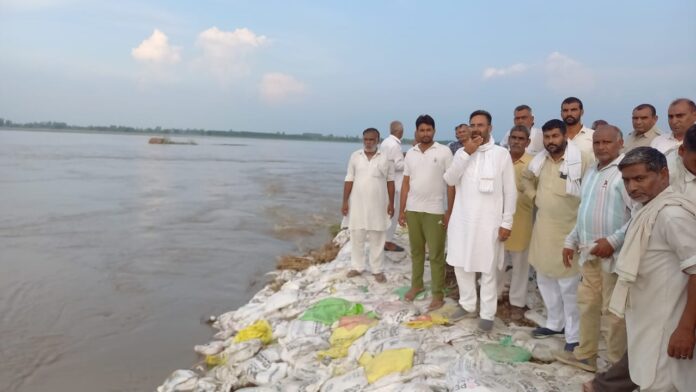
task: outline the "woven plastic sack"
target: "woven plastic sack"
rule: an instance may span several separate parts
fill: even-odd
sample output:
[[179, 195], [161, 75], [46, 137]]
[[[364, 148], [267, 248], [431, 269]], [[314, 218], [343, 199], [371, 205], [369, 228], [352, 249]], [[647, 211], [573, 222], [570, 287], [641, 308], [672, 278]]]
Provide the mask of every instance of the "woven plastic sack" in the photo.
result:
[[259, 320], [251, 325], [241, 330], [234, 338], [234, 342], [242, 342], [247, 341], [253, 339], [260, 339], [262, 343], [267, 344], [272, 341], [272, 330], [270, 324], [265, 320]]
[[362, 304], [358, 303], [353, 303], [344, 299], [338, 298], [326, 298], [321, 300], [308, 309], [300, 318], [300, 320], [309, 321], [316, 321], [327, 325], [331, 325], [342, 317], [349, 315], [358, 315], [364, 313], [364, 308]]
[[488, 343], [481, 346], [482, 351], [487, 355], [487, 357], [497, 362], [510, 363], [527, 362], [531, 358], [532, 354], [524, 348], [512, 345], [512, 341], [510, 336], [506, 336], [505, 338], [501, 339], [500, 343]]

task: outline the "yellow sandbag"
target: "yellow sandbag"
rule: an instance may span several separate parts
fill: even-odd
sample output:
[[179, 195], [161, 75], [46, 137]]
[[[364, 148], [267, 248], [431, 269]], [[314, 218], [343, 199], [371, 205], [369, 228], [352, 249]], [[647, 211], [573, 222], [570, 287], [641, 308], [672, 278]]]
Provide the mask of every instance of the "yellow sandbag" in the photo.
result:
[[272, 329], [269, 323], [265, 320], [259, 320], [254, 323], [238, 332], [234, 338], [234, 342], [242, 342], [247, 341], [253, 339], [260, 339], [263, 344], [269, 344], [272, 340]]
[[227, 363], [227, 356], [224, 352], [219, 354], [211, 355], [207, 355], [205, 358], [205, 362], [209, 367], [213, 367], [223, 365]]
[[415, 319], [404, 323], [403, 325], [410, 328], [417, 329], [425, 329], [433, 327], [435, 325], [443, 325], [449, 323], [448, 319], [438, 314], [431, 314], [429, 315], [425, 315], [418, 317]]
[[414, 350], [410, 348], [401, 348], [403, 349], [386, 350], [374, 357], [368, 353], [364, 353], [358, 360], [359, 364], [365, 368], [365, 372], [368, 382], [371, 384], [383, 377], [392, 373], [399, 372], [403, 372], [411, 369], [413, 365]]
[[347, 356], [348, 350], [354, 341], [361, 337], [374, 323], [370, 324], [361, 324], [350, 327], [352, 328], [342, 327], [337, 328], [333, 331], [329, 341], [331, 347], [327, 350], [317, 352], [318, 359], [322, 359], [326, 357], [337, 358], [342, 358]]

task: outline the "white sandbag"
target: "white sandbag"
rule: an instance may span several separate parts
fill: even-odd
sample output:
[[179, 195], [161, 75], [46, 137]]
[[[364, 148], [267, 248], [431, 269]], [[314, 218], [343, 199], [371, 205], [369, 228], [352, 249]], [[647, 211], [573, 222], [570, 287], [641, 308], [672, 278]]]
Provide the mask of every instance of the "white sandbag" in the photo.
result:
[[293, 304], [297, 302], [299, 297], [299, 289], [289, 289], [281, 288], [281, 290], [274, 294], [266, 300], [264, 308], [264, 314], [268, 314], [273, 312], [277, 310]]
[[546, 325], [546, 321], [547, 315], [545, 307], [541, 307], [535, 308], [529, 310], [524, 313], [524, 317], [529, 320], [542, 327]]
[[273, 346], [259, 352], [259, 353], [241, 365], [244, 375], [243, 380], [258, 385], [274, 384], [286, 377], [288, 369], [288, 364], [280, 361], [280, 354], [278, 346]]
[[194, 351], [202, 355], [214, 355], [220, 353], [225, 347], [225, 342], [221, 341], [213, 341], [203, 345], [198, 345], [194, 346]]
[[307, 321], [296, 319], [289, 322], [286, 334], [284, 340], [285, 342], [307, 337], [323, 337], [328, 339], [331, 333], [331, 327], [322, 323], [314, 321]]
[[216, 382], [214, 378], [208, 377], [203, 377], [205, 378], [200, 378], [197, 382], [196, 386], [192, 392], [217, 392], [220, 385]]
[[157, 392], [168, 392], [191, 391], [195, 388], [198, 380], [198, 377], [196, 373], [190, 370], [176, 370], [166, 379], [164, 383], [157, 388]]
[[258, 339], [254, 339], [243, 342], [233, 343], [223, 351], [223, 352], [227, 359], [227, 364], [234, 364], [245, 361], [253, 357], [261, 348], [264, 344]]
[[318, 351], [325, 350], [330, 346], [327, 340], [320, 337], [305, 337], [289, 341], [283, 341], [282, 346], [281, 357], [283, 361], [294, 364], [304, 358], [309, 357], [314, 360]]
[[388, 302], [383, 302], [375, 306], [375, 311], [385, 323], [394, 324], [400, 324], [411, 319], [420, 314], [420, 312], [416, 306], [410, 303], [399, 301], [390, 301]]
[[359, 367], [348, 373], [330, 379], [323, 384], [321, 388], [321, 392], [337, 392], [360, 391], [364, 389], [368, 384], [364, 369], [363, 367]]

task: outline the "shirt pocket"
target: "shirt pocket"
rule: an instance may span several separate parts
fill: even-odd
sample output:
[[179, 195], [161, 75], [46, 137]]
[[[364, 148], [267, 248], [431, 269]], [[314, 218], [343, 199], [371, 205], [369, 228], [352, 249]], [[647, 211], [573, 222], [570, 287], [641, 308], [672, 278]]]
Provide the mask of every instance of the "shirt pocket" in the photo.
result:
[[372, 177], [380, 178], [386, 180], [387, 175], [388, 171], [388, 163], [386, 160], [381, 162], [373, 164], [371, 168], [371, 173]]

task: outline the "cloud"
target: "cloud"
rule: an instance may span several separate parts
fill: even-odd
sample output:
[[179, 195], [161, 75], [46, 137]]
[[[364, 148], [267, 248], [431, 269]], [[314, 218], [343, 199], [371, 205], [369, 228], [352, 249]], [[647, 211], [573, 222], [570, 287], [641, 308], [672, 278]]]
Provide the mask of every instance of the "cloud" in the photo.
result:
[[556, 91], [566, 93], [571, 93], [574, 91], [580, 91], [584, 92], [592, 90], [595, 85], [595, 76], [591, 70], [576, 60], [568, 56], [558, 52], [552, 52], [546, 59], [544, 65], [544, 70], [546, 78], [546, 83], [549, 88]]
[[267, 73], [262, 78], [260, 86], [260, 92], [262, 99], [268, 103], [278, 103], [285, 102], [306, 92], [306, 86], [292, 76], [280, 73]]
[[485, 80], [517, 74], [523, 73], [529, 69], [529, 67], [522, 63], [518, 63], [505, 68], [497, 68], [491, 67], [484, 69], [483, 75], [483, 79]]
[[134, 59], [142, 63], [155, 64], [173, 64], [178, 63], [181, 59], [181, 48], [169, 45], [167, 36], [156, 28], [150, 37], [142, 41], [138, 47], [132, 49], [131, 54]]
[[223, 82], [228, 82], [232, 79], [242, 76], [249, 75], [251, 67], [249, 63], [251, 54], [259, 48], [267, 44], [269, 40], [266, 36], [256, 34], [252, 31], [246, 28], [239, 28], [232, 31], [225, 31], [221, 30], [216, 27], [213, 27], [200, 33], [197, 40], [197, 45], [203, 50], [203, 57], [197, 62], [203, 64], [216, 78]]

